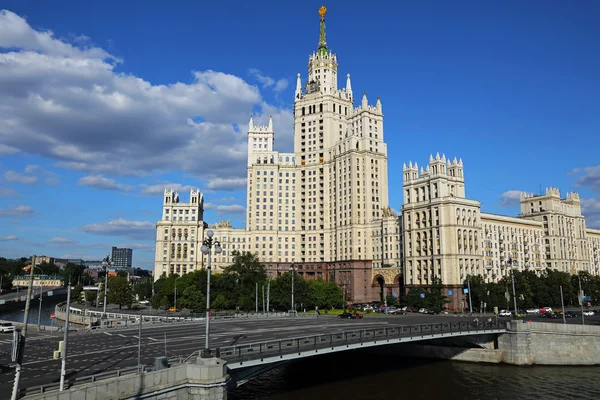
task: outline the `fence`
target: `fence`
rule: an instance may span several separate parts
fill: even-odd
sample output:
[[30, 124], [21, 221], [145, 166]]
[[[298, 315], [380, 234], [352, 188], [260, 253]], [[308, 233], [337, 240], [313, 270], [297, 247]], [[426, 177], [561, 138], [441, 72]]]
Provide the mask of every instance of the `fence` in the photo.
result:
[[[507, 325], [506, 321], [500, 320], [482, 323], [462, 321], [441, 323], [373, 328], [307, 336], [243, 344], [216, 349], [217, 356], [231, 362], [238, 362], [271, 356], [283, 355], [311, 350], [315, 350], [369, 342], [388, 341], [395, 339], [422, 337], [438, 334], [441, 338], [444, 334], [459, 333], [468, 333], [479, 334], [488, 331], [505, 330]], [[193, 352], [186, 360], [198, 355], [198, 352]]]

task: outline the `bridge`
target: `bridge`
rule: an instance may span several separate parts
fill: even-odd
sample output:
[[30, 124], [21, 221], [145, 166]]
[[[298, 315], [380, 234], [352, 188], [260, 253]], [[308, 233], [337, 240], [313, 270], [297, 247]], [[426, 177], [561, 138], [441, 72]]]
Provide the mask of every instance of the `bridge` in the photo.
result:
[[[289, 361], [336, 352], [403, 343], [429, 341], [437, 339], [465, 336], [498, 334], [506, 332], [506, 322], [501, 320], [483, 324], [464, 320], [458, 317], [432, 317], [417, 315], [409, 316], [372, 317], [361, 320], [342, 320], [330, 317], [312, 318], [284, 318], [268, 320], [244, 320], [214, 321], [212, 354], [227, 363], [228, 386], [241, 385], [256, 376]], [[73, 389], [86, 387], [93, 382], [120, 380], [132, 375], [159, 373], [160, 367], [153, 364], [155, 357], [163, 356], [163, 345], [170, 369], [185, 368], [200, 359], [198, 350], [185, 354], [183, 350], [191, 347], [202, 348], [203, 339], [200, 334], [203, 324], [189, 323], [147, 328], [144, 332], [144, 353], [142, 358], [143, 368], [137, 368], [137, 330], [117, 330], [98, 332], [73, 338], [73, 354], [69, 355], [68, 383]], [[60, 361], [36, 359], [28, 364], [37, 364], [46, 375], [38, 374], [34, 371], [23, 375], [35, 378], [25, 383], [20, 395], [29, 395], [47, 393], [55, 393], [58, 388], [58, 369], [53, 373], [46, 372], [59, 366]], [[168, 333], [171, 340], [163, 342], [157, 339]], [[404, 323], [419, 320], [428, 323], [408, 324]], [[119, 368], [103, 368], [104, 362]], [[0, 389], [7, 383], [0, 380]], [[174, 339], [175, 329], [180, 336]], [[39, 382], [37, 386], [30, 386], [35, 381]], [[167, 344], [172, 351], [166, 352]], [[122, 340], [127, 342], [114, 345]], [[130, 336], [136, 341], [128, 341]]]

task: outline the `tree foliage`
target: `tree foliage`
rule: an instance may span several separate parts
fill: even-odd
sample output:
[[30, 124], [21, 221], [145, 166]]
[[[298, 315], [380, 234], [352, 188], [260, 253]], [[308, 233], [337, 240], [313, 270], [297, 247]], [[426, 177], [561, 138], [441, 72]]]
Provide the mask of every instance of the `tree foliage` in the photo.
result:
[[110, 303], [119, 305], [119, 310], [124, 306], [131, 307], [133, 300], [133, 292], [131, 286], [126, 278], [117, 276], [109, 279], [108, 284], [108, 302]]
[[[259, 311], [263, 311], [263, 286], [265, 293], [265, 304], [267, 292], [271, 293], [269, 307], [276, 310], [291, 310], [292, 272], [286, 272], [275, 279], [269, 280], [266, 269], [260, 262], [256, 255], [246, 252], [234, 252], [233, 257], [233, 263], [224, 269], [223, 273], [211, 274], [211, 310], [229, 310], [254, 311], [256, 307], [258, 290], [258, 305]], [[155, 282], [155, 293], [150, 300], [153, 307], [165, 309], [174, 306], [175, 296], [175, 287], [177, 287], [177, 308], [186, 308], [194, 311], [203, 312], [206, 307], [206, 292], [207, 274], [206, 270], [199, 270], [181, 276], [175, 275], [161, 278]], [[343, 297], [341, 289], [334, 282], [314, 281], [305, 281], [299, 273], [294, 273], [294, 300], [297, 310], [303, 308], [312, 309], [316, 306], [322, 309], [326, 308], [339, 307], [343, 306]]]
[[[547, 306], [561, 307], [560, 287], [562, 286], [565, 307], [578, 305], [579, 280], [585, 295], [590, 296], [592, 304], [598, 304], [600, 300], [600, 277], [591, 275], [586, 272], [580, 272], [576, 275], [547, 268], [539, 277], [534, 271], [514, 271], [514, 281], [517, 298], [517, 305], [518, 309], [539, 308]], [[495, 307], [509, 309], [513, 307], [513, 291], [512, 287], [513, 275], [504, 276], [497, 282], [486, 282], [481, 275], [466, 277], [464, 284], [466, 288], [470, 280], [471, 298], [474, 310], [480, 308], [482, 302], [486, 304], [488, 309]], [[508, 292], [508, 301], [505, 297]], [[469, 301], [467, 296], [467, 307]]]

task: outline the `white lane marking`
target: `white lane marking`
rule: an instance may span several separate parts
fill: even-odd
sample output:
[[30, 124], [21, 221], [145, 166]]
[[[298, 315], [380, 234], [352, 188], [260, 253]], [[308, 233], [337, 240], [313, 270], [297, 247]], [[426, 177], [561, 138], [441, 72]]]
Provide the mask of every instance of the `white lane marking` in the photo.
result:
[[125, 338], [126, 336], [122, 334], [118, 334], [118, 336]]
[[108, 332], [104, 331], [106, 332], [102, 332], [105, 334], [109, 336], [112, 336], [112, 334]]
[[160, 340], [150, 337], [148, 337], [149, 340], [158, 341]]

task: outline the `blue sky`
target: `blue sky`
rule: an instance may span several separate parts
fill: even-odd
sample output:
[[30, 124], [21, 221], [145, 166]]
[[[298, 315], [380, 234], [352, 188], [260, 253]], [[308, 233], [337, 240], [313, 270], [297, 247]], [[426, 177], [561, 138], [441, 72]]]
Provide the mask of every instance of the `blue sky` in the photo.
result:
[[[153, 259], [154, 224], [160, 217], [163, 187], [182, 188], [184, 200], [190, 187], [199, 187], [205, 195], [208, 222], [232, 218], [235, 227], [244, 227], [246, 126], [250, 113], [261, 122], [273, 114], [277, 150], [292, 151], [292, 104], [296, 73], [306, 78], [307, 56], [318, 47], [318, 2], [240, 1], [162, 3], [158, 1], [49, 2], [0, 0], [0, 73], [0, 256], [13, 257], [35, 254], [100, 259], [116, 244], [134, 247], [134, 264], [149, 268]], [[600, 78], [600, 2], [580, 0], [575, 7], [563, 1], [439, 1], [366, 3], [362, 1], [328, 1], [327, 44], [338, 56], [341, 74], [351, 73], [355, 95], [366, 91], [371, 104], [381, 95], [389, 159], [390, 205], [398, 211], [402, 204], [401, 163], [413, 160], [424, 166], [431, 152], [463, 158], [469, 198], [482, 200], [484, 211], [516, 216], [518, 191], [538, 192], [540, 187], [557, 186], [563, 192], [577, 189], [583, 198], [589, 226], [600, 227]]]

